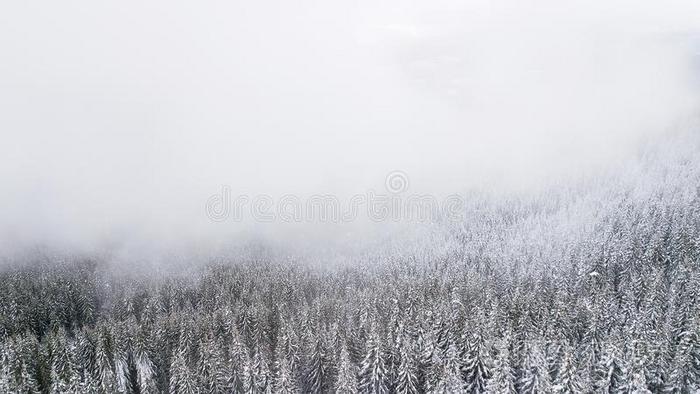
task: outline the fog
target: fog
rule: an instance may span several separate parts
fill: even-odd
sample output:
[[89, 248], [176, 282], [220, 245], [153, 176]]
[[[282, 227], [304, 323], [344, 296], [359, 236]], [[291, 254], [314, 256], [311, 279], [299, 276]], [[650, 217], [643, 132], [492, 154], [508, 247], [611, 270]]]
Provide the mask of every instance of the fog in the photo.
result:
[[394, 0], [382, 2], [277, 1], [21, 2], [4, 2], [0, 7], [0, 243], [4, 252], [40, 245], [76, 251], [117, 248], [126, 256], [183, 245], [206, 249], [249, 237], [328, 245], [329, 239], [381, 239], [387, 227], [359, 222], [342, 225], [212, 222], [205, 214], [206, 200], [228, 185], [234, 195], [334, 194], [343, 197], [383, 188], [386, 174], [399, 169], [410, 177], [410, 191], [443, 195], [479, 190], [521, 192], [594, 174], [631, 158], [640, 144], [675, 133], [697, 111], [700, 5], [697, 1], [642, 2], [622, 1], [441, 1], [409, 2]]

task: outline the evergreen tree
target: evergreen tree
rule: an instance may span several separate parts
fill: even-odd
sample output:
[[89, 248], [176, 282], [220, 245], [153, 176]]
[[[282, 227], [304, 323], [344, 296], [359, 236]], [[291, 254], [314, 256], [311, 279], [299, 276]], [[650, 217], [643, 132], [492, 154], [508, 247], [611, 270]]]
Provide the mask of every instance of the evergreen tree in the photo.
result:
[[335, 386], [335, 394], [355, 394], [358, 392], [357, 369], [350, 359], [349, 351], [346, 346], [342, 346], [339, 358], [338, 367], [338, 374]]
[[514, 384], [515, 377], [514, 372], [511, 366], [510, 361], [509, 342], [507, 337], [498, 341], [496, 348], [497, 353], [493, 368], [493, 372], [488, 381], [486, 387], [486, 392], [490, 394], [515, 394], [516, 392]]
[[175, 353], [173, 356], [170, 367], [170, 375], [168, 392], [171, 394], [194, 394], [199, 392], [195, 384], [196, 380], [196, 376], [191, 371], [187, 362], [187, 349], [182, 345]]
[[305, 377], [306, 392], [315, 393], [321, 393], [326, 391], [327, 389], [329, 374], [328, 367], [328, 361], [325, 349], [321, 339], [319, 337], [316, 341], [312, 351], [308, 358], [308, 364]]
[[669, 354], [668, 340], [665, 336], [661, 338], [657, 338], [655, 342], [649, 343], [650, 353], [649, 365], [646, 369], [645, 378], [651, 392], [660, 392], [664, 390], [670, 378], [668, 370], [670, 368], [668, 360], [672, 357]]
[[489, 351], [482, 334], [475, 335], [469, 346], [463, 369], [463, 374], [467, 384], [466, 390], [470, 393], [483, 393], [486, 388], [486, 384], [491, 374], [491, 363]]
[[79, 330], [76, 334], [75, 342], [76, 350], [76, 361], [76, 366], [80, 376], [80, 391], [87, 393], [99, 392], [99, 382], [95, 373], [97, 365], [96, 358], [96, 348], [91, 340], [84, 330]]
[[230, 367], [229, 380], [227, 383], [227, 387], [234, 392], [244, 392], [246, 383], [250, 376], [250, 358], [237, 328], [234, 323], [231, 328], [231, 342], [229, 348], [229, 361]]
[[297, 392], [297, 387], [288, 362], [284, 354], [280, 354], [276, 360], [275, 365], [275, 370], [276, 370], [274, 382], [274, 392], [284, 394], [292, 394]]
[[[110, 339], [105, 331], [101, 331], [98, 335], [94, 352], [95, 361], [93, 374], [95, 379], [95, 388], [99, 393], [110, 394], [116, 391], [116, 382], [112, 364], [113, 356], [109, 353], [110, 345]], [[92, 384], [88, 384], [88, 386], [92, 386]]]
[[367, 346], [368, 350], [366, 355], [362, 362], [359, 375], [359, 391], [364, 394], [383, 394], [388, 393], [388, 385], [384, 360], [379, 341], [374, 331], [372, 331]]
[[555, 380], [555, 384], [553, 388], [555, 392], [560, 393], [574, 394], [583, 392], [583, 386], [579, 379], [579, 374], [577, 370], [571, 349], [563, 348], [562, 358], [558, 372]]
[[21, 364], [19, 374], [19, 378], [15, 387], [17, 393], [26, 394], [39, 394], [40, 392], [39, 385], [35, 377], [34, 370], [25, 361], [21, 361]]
[[61, 329], [51, 336], [50, 344], [51, 360], [51, 385], [50, 392], [55, 393], [77, 392], [79, 389], [80, 380], [77, 373], [73, 357], [74, 353], [72, 344], [67, 341], [65, 330]]
[[446, 393], [479, 392], [476, 387], [467, 388], [467, 386], [462, 378], [462, 369], [460, 363], [457, 349], [455, 344], [453, 343], [448, 346], [444, 361], [443, 369], [434, 392], [437, 393]]
[[620, 357], [618, 348], [609, 343], [606, 347], [596, 372], [596, 379], [595, 383], [596, 391], [607, 393], [626, 393], [628, 389], [627, 371], [623, 361]]
[[523, 362], [522, 371], [522, 377], [520, 381], [520, 392], [527, 394], [533, 394], [548, 393], [552, 391], [552, 387], [549, 373], [544, 355], [539, 344], [534, 342], [530, 342], [527, 347], [527, 351]]
[[114, 342], [113, 360], [115, 371], [116, 388], [119, 393], [127, 393], [132, 390], [129, 378], [129, 343], [128, 338], [125, 337], [126, 333], [122, 326], [123, 331], [119, 334], [113, 332]]
[[630, 383], [629, 392], [633, 394], [652, 394], [647, 383], [646, 358], [643, 341], [634, 341], [631, 347], [632, 349], [632, 359], [629, 373], [630, 379]]
[[0, 392], [11, 392], [13, 377], [11, 363], [10, 346], [8, 342], [0, 342]]
[[700, 390], [700, 343], [698, 340], [698, 335], [692, 331], [685, 331], [679, 334], [680, 342], [678, 346], [670, 377], [672, 391], [683, 393], [692, 393]]
[[151, 359], [147, 336], [142, 330], [137, 336], [134, 346], [134, 355], [133, 353], [137, 382], [141, 394], [158, 393], [155, 371], [155, 367]]
[[251, 362], [250, 371], [255, 392], [260, 393], [266, 393], [272, 389], [272, 382], [271, 375], [267, 361], [259, 348], [253, 348], [253, 355]]
[[399, 350], [399, 361], [396, 384], [395, 385], [397, 394], [413, 394], [418, 393], [418, 383], [417, 368], [415, 356], [407, 338], [403, 338], [400, 343]]
[[226, 386], [226, 368], [222, 352], [222, 345], [215, 339], [213, 333], [209, 332], [201, 341], [199, 345], [199, 356], [197, 368], [197, 375], [199, 379], [199, 388], [203, 394], [209, 394], [224, 393]]
[[421, 329], [418, 334], [417, 349], [419, 359], [418, 368], [418, 383], [419, 391], [429, 392], [436, 388], [442, 369], [442, 362], [441, 353], [436, 344], [434, 332], [430, 329], [426, 330]]

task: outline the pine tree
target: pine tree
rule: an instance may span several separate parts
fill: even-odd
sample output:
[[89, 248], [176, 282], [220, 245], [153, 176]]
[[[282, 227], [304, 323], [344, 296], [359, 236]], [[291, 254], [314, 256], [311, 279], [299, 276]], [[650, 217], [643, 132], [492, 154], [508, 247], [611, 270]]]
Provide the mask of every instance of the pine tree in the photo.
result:
[[252, 365], [252, 361], [249, 356], [246, 355], [247, 359], [246, 360], [242, 367], [241, 374], [242, 389], [240, 392], [248, 394], [253, 394], [258, 393], [256, 376], [255, 376]]
[[274, 391], [275, 393], [286, 394], [292, 394], [297, 393], [297, 388], [294, 380], [292, 376], [292, 372], [289, 366], [289, 364], [284, 354], [279, 354], [275, 362], [275, 368]]
[[225, 365], [222, 353], [222, 345], [216, 339], [212, 333], [208, 332], [199, 344], [199, 356], [197, 368], [197, 375], [199, 379], [199, 384], [202, 394], [213, 394], [225, 392], [226, 382], [226, 376]]
[[137, 380], [140, 393], [145, 394], [156, 393], [158, 392], [155, 373], [155, 367], [151, 359], [149, 346], [149, 342], [145, 333], [142, 331], [137, 334], [134, 346], [133, 354]]
[[[462, 377], [462, 369], [460, 364], [458, 352], [455, 344], [451, 343], [448, 347], [444, 360], [443, 368], [435, 390], [432, 392], [439, 393], [457, 393], [470, 392]], [[478, 392], [476, 388], [473, 388], [474, 392]]]
[[493, 372], [488, 381], [486, 387], [486, 392], [490, 394], [516, 394], [514, 383], [515, 375], [510, 363], [509, 341], [507, 337], [499, 340], [496, 346], [497, 353], [493, 368]]
[[388, 384], [386, 374], [386, 370], [380, 343], [374, 331], [372, 331], [367, 345], [368, 350], [366, 355], [362, 362], [359, 375], [359, 392], [369, 394], [383, 394], [388, 393]]
[[305, 378], [306, 392], [315, 393], [321, 393], [327, 391], [328, 377], [328, 362], [325, 348], [320, 338], [317, 338], [313, 349], [308, 358], [307, 371], [306, 369]]
[[522, 368], [522, 377], [520, 381], [520, 392], [528, 394], [550, 393], [552, 389], [549, 373], [544, 355], [539, 344], [533, 342], [528, 343], [528, 344]]
[[407, 338], [402, 338], [399, 347], [399, 362], [397, 374], [397, 380], [395, 385], [397, 394], [413, 394], [418, 393], [418, 382], [416, 357], [413, 353], [413, 349]]
[[467, 383], [466, 391], [470, 393], [483, 393], [486, 387], [486, 383], [491, 375], [491, 363], [489, 351], [482, 334], [475, 335], [469, 347], [464, 365], [462, 369], [465, 380]]
[[11, 392], [13, 376], [11, 362], [10, 346], [9, 341], [4, 342], [0, 342], [0, 392], [7, 393]]
[[357, 371], [355, 366], [350, 359], [349, 351], [346, 346], [342, 346], [339, 358], [338, 367], [338, 374], [335, 386], [335, 394], [355, 394], [358, 392], [357, 387], [358, 386], [357, 379]]
[[115, 371], [116, 388], [119, 393], [127, 393], [131, 391], [131, 383], [129, 379], [129, 342], [125, 332], [126, 331], [123, 326], [121, 332], [113, 332], [114, 342], [113, 360]]
[[300, 386], [299, 382], [303, 381], [303, 370], [301, 360], [301, 355], [298, 337], [291, 326], [283, 325], [282, 327], [284, 331], [286, 339], [285, 346], [283, 350], [287, 360], [288, 360], [291, 373], [296, 387]]
[[595, 386], [597, 391], [607, 393], [626, 393], [628, 389], [627, 371], [623, 361], [620, 357], [618, 349], [613, 344], [608, 344], [605, 349], [597, 369], [596, 374]]
[[419, 359], [418, 368], [418, 383], [419, 391], [428, 392], [434, 390], [437, 385], [442, 369], [442, 360], [439, 349], [437, 348], [433, 331], [429, 329], [425, 331], [421, 329], [418, 334], [417, 347], [417, 351]]
[[116, 381], [111, 361], [113, 358], [111, 354], [109, 354], [110, 343], [110, 339], [105, 331], [101, 330], [96, 341], [96, 345], [94, 351], [95, 362], [94, 366], [95, 388], [99, 393], [110, 394], [116, 391]]
[[16, 388], [17, 388], [17, 393], [28, 394], [39, 394], [40, 392], [39, 385], [35, 377], [34, 370], [25, 361], [21, 361], [21, 365], [19, 375], [19, 377]]
[[255, 392], [262, 393], [266, 393], [272, 389], [272, 384], [271, 374], [266, 360], [260, 349], [256, 347], [253, 350], [253, 356], [251, 360], [251, 366], [250, 371]]
[[649, 343], [650, 351], [650, 356], [645, 376], [649, 389], [653, 392], [661, 392], [666, 386], [668, 380], [670, 379], [668, 371], [670, 367], [669, 362], [671, 358], [669, 350], [669, 342], [666, 337], [662, 337], [653, 342]]
[[[553, 340], [548, 340], [545, 353], [547, 365], [551, 381], [555, 382], [557, 378], [561, 368], [565, 350], [565, 346], [561, 344], [561, 339], [555, 339]], [[558, 324], [561, 322], [562, 318], [560, 315], [554, 317], [554, 321]]]
[[171, 394], [194, 394], [199, 392], [195, 385], [196, 377], [191, 371], [187, 362], [187, 351], [185, 346], [181, 346], [175, 353], [173, 356], [170, 367], [169, 392]]
[[562, 358], [553, 389], [557, 393], [575, 394], [583, 391], [583, 386], [579, 380], [578, 373], [572, 353], [571, 349], [567, 348], [563, 348]]
[[12, 391], [31, 394], [40, 392], [41, 388], [38, 378], [40, 377], [38, 366], [38, 342], [36, 337], [32, 332], [28, 331], [17, 335], [13, 338], [11, 363], [15, 378], [12, 387]]
[[235, 324], [232, 324], [231, 331], [231, 342], [229, 348], [229, 363], [231, 370], [229, 374], [229, 380], [227, 384], [228, 389], [234, 392], [244, 392], [247, 380], [250, 376], [250, 358], [237, 328]]
[[633, 394], [651, 394], [646, 378], [647, 374], [646, 367], [647, 362], [645, 352], [646, 350], [643, 342], [639, 340], [635, 340], [631, 346], [632, 356], [631, 364], [629, 373], [630, 379], [630, 383], [629, 392]]
[[398, 347], [398, 343], [396, 340], [396, 335], [394, 331], [400, 329], [395, 327], [399, 324], [396, 321], [396, 304], [394, 304], [390, 323], [389, 324], [389, 328], [386, 332], [383, 351], [385, 361], [387, 386], [391, 392], [395, 392], [396, 371], [397, 371], [400, 360]]
[[670, 378], [672, 384], [673, 390], [682, 393], [691, 393], [700, 390], [700, 342], [696, 333], [691, 331], [685, 331], [679, 334], [680, 342], [678, 346], [675, 358], [673, 362], [673, 367]]
[[629, 392], [632, 394], [651, 394], [652, 392], [648, 388], [645, 377], [643, 373], [635, 373], [631, 375]]
[[84, 330], [78, 330], [75, 335], [76, 359], [76, 368], [80, 377], [80, 391], [82, 392], [89, 393], [98, 392], [99, 382], [95, 374], [97, 362], [96, 361], [96, 348], [91, 340]]
[[50, 341], [51, 363], [51, 385], [50, 392], [55, 393], [76, 392], [79, 388], [79, 379], [75, 365], [73, 346], [67, 341], [65, 330], [61, 329], [52, 335]]

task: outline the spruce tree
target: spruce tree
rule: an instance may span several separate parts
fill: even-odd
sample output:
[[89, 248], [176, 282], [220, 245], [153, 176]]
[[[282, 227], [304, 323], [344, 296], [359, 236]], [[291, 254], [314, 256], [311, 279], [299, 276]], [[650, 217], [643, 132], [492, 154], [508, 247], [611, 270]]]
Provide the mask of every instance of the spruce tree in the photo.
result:
[[373, 329], [367, 345], [367, 353], [361, 364], [359, 376], [359, 391], [364, 394], [383, 394], [388, 393], [388, 386], [386, 370], [384, 359], [379, 341]]
[[228, 390], [235, 392], [244, 392], [247, 380], [250, 376], [250, 358], [246, 347], [235, 324], [232, 324], [231, 329], [231, 342], [229, 346], [229, 359], [228, 363], [230, 366], [229, 378], [227, 384]]
[[530, 341], [527, 346], [527, 350], [523, 361], [522, 370], [522, 377], [520, 381], [520, 392], [527, 394], [535, 394], [548, 393], [552, 391], [552, 387], [549, 373], [544, 355], [539, 344]]
[[208, 332], [199, 344], [199, 356], [197, 366], [197, 374], [199, 381], [199, 388], [203, 394], [213, 394], [225, 392], [226, 382], [226, 368], [222, 352], [222, 346], [212, 333]]
[[305, 375], [305, 391], [312, 393], [321, 393], [328, 389], [328, 378], [329, 380], [328, 362], [326, 350], [320, 337], [317, 339], [311, 352], [308, 357], [307, 369]]
[[688, 330], [679, 334], [680, 340], [672, 366], [672, 371], [670, 377], [670, 381], [672, 389], [681, 393], [690, 393], [700, 390], [700, 343], [698, 340], [698, 336], [694, 330]]
[[573, 357], [572, 351], [570, 348], [564, 347], [560, 364], [553, 389], [557, 393], [575, 394], [583, 391], [583, 386], [579, 379], [579, 372], [576, 367], [575, 361]]
[[158, 392], [155, 367], [151, 359], [148, 339], [145, 332], [141, 331], [137, 334], [134, 346], [133, 355], [137, 381], [140, 393], [145, 394], [156, 393]]
[[414, 352], [413, 346], [410, 346], [409, 339], [404, 337], [401, 340], [399, 347], [399, 362], [395, 387], [398, 394], [413, 394], [418, 393], [418, 386], [417, 365], [416, 356]]
[[187, 351], [185, 346], [180, 346], [173, 356], [170, 367], [170, 375], [168, 392], [171, 394], [193, 394], [198, 393], [198, 389], [196, 385], [196, 376], [191, 371], [187, 361]]
[[596, 370], [595, 378], [595, 387], [597, 391], [608, 393], [626, 393], [629, 387], [628, 382], [627, 370], [616, 346], [609, 344], [605, 348], [602, 357]]
[[110, 339], [105, 331], [102, 329], [97, 338], [94, 353], [94, 366], [93, 375], [95, 379], [95, 388], [99, 393], [110, 394], [116, 391], [116, 382], [112, 364], [113, 357], [109, 352], [110, 346]]
[[334, 389], [336, 394], [355, 394], [358, 392], [357, 369], [350, 359], [350, 355], [347, 346], [342, 346], [339, 358], [337, 378]]
[[483, 335], [480, 333], [473, 337], [469, 346], [463, 368], [462, 369], [464, 378], [467, 383], [466, 390], [470, 393], [480, 393], [485, 392], [486, 384], [491, 374], [491, 361], [490, 352], [484, 339]]
[[260, 348], [256, 347], [253, 350], [253, 355], [251, 359], [250, 371], [255, 392], [261, 393], [265, 393], [272, 390], [272, 384], [271, 373], [266, 359]]
[[448, 347], [438, 382], [433, 392], [438, 393], [446, 393], [479, 392], [477, 391], [468, 391], [477, 389], [468, 388], [468, 386], [462, 378], [462, 370], [456, 345], [452, 342]]
[[295, 381], [292, 375], [292, 372], [286, 357], [284, 354], [280, 354], [275, 361], [275, 375], [273, 388], [275, 393], [286, 394], [292, 394], [297, 393], [297, 389]]
[[496, 346], [496, 356], [492, 370], [492, 373], [487, 382], [485, 391], [490, 394], [515, 394], [516, 392], [514, 383], [515, 377], [514, 372], [511, 366], [509, 347], [509, 339], [506, 337], [499, 340]]
[[79, 390], [79, 385], [80, 381], [75, 364], [73, 346], [66, 337], [65, 330], [61, 329], [50, 337], [51, 366], [51, 387], [50, 391], [54, 393], [75, 392]]
[[115, 371], [116, 388], [119, 393], [129, 393], [132, 389], [129, 377], [129, 339], [124, 331], [117, 333], [113, 332], [114, 342], [113, 360]]

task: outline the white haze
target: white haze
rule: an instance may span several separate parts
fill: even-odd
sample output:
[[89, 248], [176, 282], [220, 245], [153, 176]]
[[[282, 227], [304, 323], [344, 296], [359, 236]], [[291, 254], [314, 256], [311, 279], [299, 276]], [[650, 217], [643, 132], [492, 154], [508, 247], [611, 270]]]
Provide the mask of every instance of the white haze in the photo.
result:
[[342, 228], [308, 225], [212, 223], [203, 215], [206, 198], [230, 184], [233, 194], [295, 194], [335, 193], [342, 197], [382, 187], [385, 174], [398, 168], [411, 176], [411, 191], [443, 194], [479, 190], [522, 191], [600, 171], [631, 156], [640, 142], [663, 137], [697, 111], [700, 1], [435, 1], [413, 2], [393, 1], [284, 1], [119, 1], [3, 2], [0, 9], [0, 245], [5, 251], [37, 245], [79, 250], [120, 247], [127, 256], [183, 244], [204, 249], [254, 235], [317, 245], [341, 236], [352, 240], [384, 235], [384, 226]]

